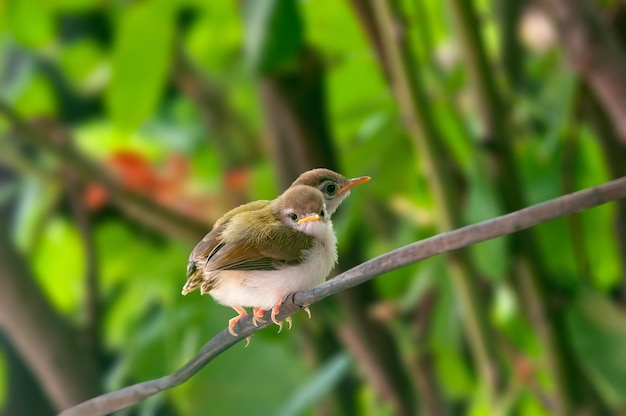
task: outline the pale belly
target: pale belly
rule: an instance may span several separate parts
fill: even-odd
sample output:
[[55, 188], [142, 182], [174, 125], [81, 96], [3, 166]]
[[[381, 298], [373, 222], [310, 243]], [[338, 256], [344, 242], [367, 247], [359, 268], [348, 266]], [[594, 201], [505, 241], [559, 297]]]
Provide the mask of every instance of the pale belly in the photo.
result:
[[306, 262], [296, 266], [288, 266], [281, 270], [263, 271], [238, 271], [234, 270], [220, 271], [215, 286], [209, 293], [219, 303], [228, 306], [259, 307], [266, 310], [271, 308], [277, 303], [283, 300], [289, 294], [311, 288], [323, 283], [337, 261], [337, 257], [335, 245], [320, 245], [312, 248]]

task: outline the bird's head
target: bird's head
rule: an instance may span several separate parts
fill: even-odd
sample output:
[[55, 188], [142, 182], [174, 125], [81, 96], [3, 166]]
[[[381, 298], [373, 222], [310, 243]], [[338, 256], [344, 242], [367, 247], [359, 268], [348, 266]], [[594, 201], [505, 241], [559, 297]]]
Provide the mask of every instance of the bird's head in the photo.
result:
[[326, 203], [327, 215], [332, 216], [338, 207], [350, 193], [351, 188], [368, 181], [372, 178], [366, 176], [349, 179], [338, 173], [325, 168], [318, 168], [303, 173], [292, 183], [291, 187], [298, 185], [303, 185], [316, 188], [321, 192]]
[[288, 226], [296, 230], [312, 236], [320, 238], [324, 236], [330, 219], [323, 194], [317, 189], [313, 187], [301, 185], [292, 186], [288, 189], [274, 201], [274, 210], [282, 222]]

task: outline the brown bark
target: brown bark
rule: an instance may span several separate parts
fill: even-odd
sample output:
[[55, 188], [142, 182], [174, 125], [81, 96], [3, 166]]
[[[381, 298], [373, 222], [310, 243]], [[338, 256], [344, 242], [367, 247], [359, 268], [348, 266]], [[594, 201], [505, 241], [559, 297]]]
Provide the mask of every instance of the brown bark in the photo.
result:
[[[318, 166], [338, 170], [333, 147], [333, 140], [327, 119], [323, 64], [315, 52], [311, 49], [303, 51], [296, 70], [264, 77], [260, 83], [260, 91], [268, 124], [270, 153], [278, 169], [281, 185], [284, 189], [302, 172]], [[370, 318], [365, 312], [372, 301], [371, 287], [365, 285], [339, 294], [339, 305], [346, 315], [350, 326], [349, 337], [341, 339], [352, 341], [345, 344], [358, 357], [367, 357], [363, 362], [368, 364], [364, 368], [366, 375], [381, 396], [394, 404], [396, 414], [411, 414], [413, 410], [413, 399], [410, 393], [410, 384], [399, 360], [393, 339], [383, 326]], [[342, 269], [361, 263], [363, 256], [358, 237], [353, 237], [350, 247], [350, 253], [340, 253]], [[359, 344], [358, 352], [352, 348]]]
[[186, 56], [180, 43], [175, 57], [174, 78], [181, 91], [195, 104], [201, 119], [207, 131], [207, 135], [212, 146], [216, 149], [224, 171], [250, 165], [259, 160], [262, 155], [261, 147], [256, 135], [245, 119], [235, 112], [229, 103], [225, 91], [195, 68], [193, 64]]
[[2, 331], [0, 331], [0, 353], [7, 362], [6, 369], [6, 379], [5, 390], [6, 398], [0, 407], [0, 416], [29, 415], [49, 415], [54, 413], [52, 406], [42, 390], [39, 384], [25, 363], [18, 354]]
[[626, 146], [626, 57], [609, 25], [604, 21], [596, 4], [589, 0], [543, 0], [546, 10], [555, 24], [563, 46], [570, 62], [578, 73], [586, 82], [605, 110], [622, 145]]
[[[12, 244], [10, 221], [6, 220], [12, 217], [12, 207], [4, 200], [0, 210], [0, 285], [0, 326], [9, 338], [23, 359], [27, 362], [56, 408], [61, 409], [68, 407], [100, 393], [99, 378], [95, 360], [80, 343], [76, 333], [52, 306], [36, 282], [25, 261]], [[10, 174], [0, 164], [0, 184], [10, 184]]]
[[265, 77], [259, 81], [259, 88], [265, 114], [268, 132], [267, 142], [270, 152], [270, 156], [278, 170], [280, 184], [282, 188], [288, 187], [299, 174], [312, 168], [325, 167], [332, 169], [336, 168], [336, 160], [329, 128], [326, 119], [325, 72], [318, 56], [310, 49], [302, 52], [296, 69]]

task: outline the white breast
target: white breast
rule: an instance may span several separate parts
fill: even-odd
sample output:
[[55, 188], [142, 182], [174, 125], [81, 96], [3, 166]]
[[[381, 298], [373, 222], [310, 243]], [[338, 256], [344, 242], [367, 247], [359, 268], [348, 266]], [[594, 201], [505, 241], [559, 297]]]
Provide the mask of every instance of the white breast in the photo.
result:
[[316, 239], [314, 244], [305, 255], [305, 259], [301, 264], [294, 266], [286, 266], [280, 270], [264, 271], [235, 270], [219, 272], [219, 276], [216, 280], [216, 286], [208, 293], [218, 302], [227, 306], [259, 307], [267, 310], [283, 299], [289, 294], [314, 287], [324, 282], [337, 261], [336, 239], [330, 222], [323, 239]]

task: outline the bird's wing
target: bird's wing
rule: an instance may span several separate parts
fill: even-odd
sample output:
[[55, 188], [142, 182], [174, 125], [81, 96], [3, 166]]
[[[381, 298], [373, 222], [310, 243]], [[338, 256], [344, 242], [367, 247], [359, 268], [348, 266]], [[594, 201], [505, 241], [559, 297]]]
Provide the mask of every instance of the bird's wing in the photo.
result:
[[256, 211], [268, 205], [271, 201], [261, 200], [256, 201], [241, 205], [233, 209], [216, 221], [211, 231], [198, 243], [190, 254], [187, 269], [187, 275], [188, 279], [199, 272], [201, 276], [204, 268], [213, 251], [222, 243], [222, 233], [231, 219], [245, 211]]
[[[272, 215], [258, 211], [264, 206], [258, 206], [256, 210], [241, 210], [233, 215], [228, 214], [228, 218], [219, 220], [214, 227], [196, 246], [190, 255], [187, 270], [187, 281], [183, 289], [183, 294], [189, 293], [200, 286], [203, 293], [210, 291], [214, 284], [215, 272], [227, 270], [276, 270], [279, 266], [299, 264], [303, 259], [303, 251], [311, 247], [313, 243], [313, 238], [286, 226]], [[264, 225], [261, 229], [255, 229], [249, 226], [253, 220]]]
[[187, 269], [187, 280], [182, 290], [183, 296], [201, 286], [207, 286], [207, 292], [211, 287], [213, 282], [207, 282], [204, 273], [204, 267], [209, 256], [220, 244], [220, 235], [224, 225], [219, 226], [215, 226], [196, 246], [190, 254]]
[[239, 206], [229, 211], [216, 221], [213, 228], [215, 229], [231, 220], [232, 218], [241, 213], [247, 211], [249, 212], [258, 210], [267, 206], [272, 201], [266, 200], [257, 200]]
[[[254, 215], [259, 222], [258, 213], [247, 212], [232, 219], [228, 232], [221, 231], [220, 235], [221, 239], [219, 244], [215, 245], [208, 257], [205, 267], [205, 271], [234, 270], [274, 270], [281, 265], [298, 264], [302, 259], [303, 250], [310, 248], [313, 243], [312, 237], [287, 227], [275, 218], [269, 215], [263, 219], [265, 225], [260, 231], [249, 227], [249, 216]], [[234, 229], [238, 231], [229, 232]]]

